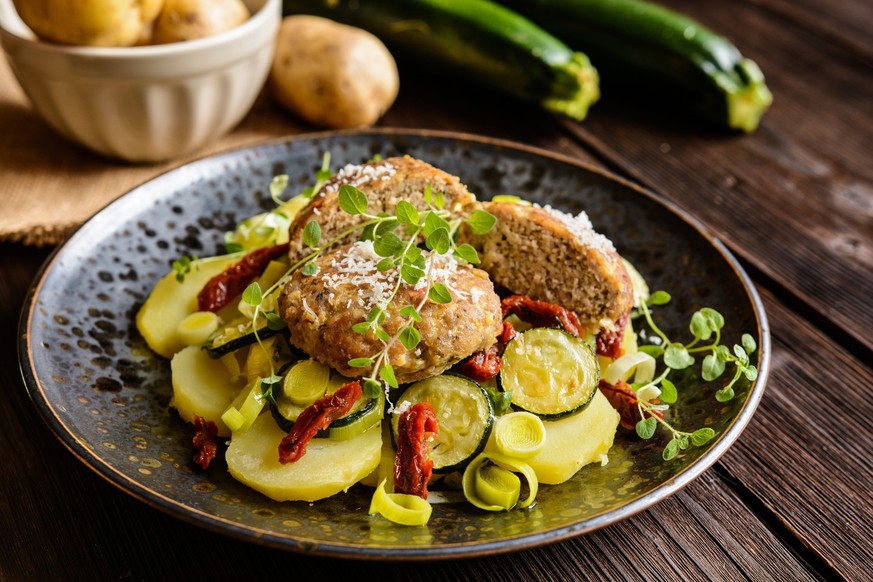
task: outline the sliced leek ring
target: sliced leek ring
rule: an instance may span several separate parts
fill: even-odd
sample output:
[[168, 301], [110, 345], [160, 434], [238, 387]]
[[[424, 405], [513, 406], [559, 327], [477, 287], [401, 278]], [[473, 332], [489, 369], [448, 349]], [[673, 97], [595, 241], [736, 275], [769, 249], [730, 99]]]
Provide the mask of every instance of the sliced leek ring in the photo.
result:
[[495, 424], [494, 431], [495, 443], [499, 452], [504, 455], [517, 458], [527, 458], [535, 455], [544, 447], [546, 439], [546, 430], [543, 421], [537, 416], [531, 413], [521, 411], [507, 414], [498, 418]]
[[[531, 467], [523, 461], [495, 453], [482, 453], [473, 460], [465, 469], [462, 479], [462, 486], [464, 494], [468, 501], [478, 508], [489, 511], [502, 511], [512, 508], [493, 502], [500, 499], [496, 496], [485, 499], [479, 496], [478, 492], [492, 486], [498, 486], [498, 482], [493, 479], [486, 473], [483, 478], [482, 470], [485, 463], [489, 461], [501, 469], [515, 473], [521, 473], [527, 481], [529, 493], [527, 498], [517, 502], [517, 507], [522, 508], [530, 506], [535, 500], [538, 490], [538, 481], [536, 475]], [[482, 479], [489, 481], [488, 485], [477, 483]], [[520, 497], [520, 480], [518, 483]]]
[[608, 383], [614, 385], [620, 380], [625, 380], [629, 378], [632, 372], [634, 372], [634, 383], [643, 383], [650, 382], [654, 377], [656, 366], [656, 362], [653, 357], [643, 352], [637, 352], [626, 354], [613, 361], [602, 374], [601, 378]]
[[385, 489], [387, 479], [383, 479], [374, 492], [369, 510], [369, 514], [379, 514], [391, 521], [400, 525], [415, 526], [426, 525], [432, 513], [432, 507], [428, 501], [417, 496], [397, 493], [387, 493]]

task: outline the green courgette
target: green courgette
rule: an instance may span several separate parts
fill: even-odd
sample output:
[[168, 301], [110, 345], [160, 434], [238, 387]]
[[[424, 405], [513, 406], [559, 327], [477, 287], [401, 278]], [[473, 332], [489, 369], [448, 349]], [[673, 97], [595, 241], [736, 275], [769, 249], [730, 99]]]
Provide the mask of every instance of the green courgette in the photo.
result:
[[533, 328], [520, 334], [508, 343], [502, 357], [503, 361], [499, 377], [502, 390], [512, 393], [512, 406], [539, 416], [545, 420], [554, 420], [580, 412], [590, 403], [598, 389], [600, 370], [596, 355], [585, 341], [561, 329], [545, 328]]
[[[445, 373], [438, 376], [433, 376], [410, 385], [397, 401], [398, 410], [402, 410], [408, 406], [423, 402], [431, 403], [438, 422], [438, 431], [435, 439], [429, 443], [429, 457], [433, 462], [433, 473], [448, 473], [461, 470], [484, 449], [492, 430], [494, 417], [491, 403], [485, 390], [474, 380], [452, 373]], [[396, 411], [391, 420], [392, 433], [396, 443], [399, 415]]]
[[281, 332], [287, 333], [287, 327], [269, 327], [265, 320], [259, 318], [256, 331], [251, 318], [243, 316], [229, 323], [212, 334], [204, 345], [207, 352], [212, 358], [218, 358], [242, 348], [253, 344], [260, 340], [264, 340]]
[[[565, 44], [527, 19], [496, 3], [485, 0], [283, 0], [283, 14], [313, 14], [367, 30], [381, 38], [397, 57], [413, 57], [418, 61], [463, 75], [474, 81], [485, 83], [518, 97], [539, 103], [545, 108], [579, 120], [586, 116], [589, 108], [599, 97], [599, 80], [597, 72], [583, 53], [573, 51]], [[458, 95], [463, 89], [447, 91]]]
[[752, 132], [772, 102], [772, 95], [766, 85], [761, 70], [752, 60], [745, 58], [731, 42], [688, 17], [658, 5], [640, 0], [500, 0], [503, 4], [527, 16], [577, 50], [585, 51], [600, 70], [607, 92], [612, 84], [629, 84], [650, 94], [658, 94], [694, 107], [704, 117], [729, 128]]

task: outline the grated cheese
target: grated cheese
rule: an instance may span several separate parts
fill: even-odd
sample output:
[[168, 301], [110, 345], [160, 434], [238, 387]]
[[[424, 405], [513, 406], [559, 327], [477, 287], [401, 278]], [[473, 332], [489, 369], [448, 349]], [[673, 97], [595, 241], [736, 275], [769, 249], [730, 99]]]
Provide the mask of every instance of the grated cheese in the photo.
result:
[[534, 206], [540, 208], [559, 220], [581, 245], [606, 253], [615, 251], [612, 241], [605, 236], [595, 231], [591, 222], [586, 213], [583, 211], [576, 215], [570, 214], [554, 208], [548, 205], [540, 206], [535, 204]]
[[334, 179], [324, 187], [324, 191], [332, 193], [337, 192], [342, 185], [346, 184], [359, 187], [369, 182], [385, 178], [389, 178], [396, 174], [396, 169], [389, 161], [384, 161], [379, 163], [358, 165], [348, 164], [338, 171]]

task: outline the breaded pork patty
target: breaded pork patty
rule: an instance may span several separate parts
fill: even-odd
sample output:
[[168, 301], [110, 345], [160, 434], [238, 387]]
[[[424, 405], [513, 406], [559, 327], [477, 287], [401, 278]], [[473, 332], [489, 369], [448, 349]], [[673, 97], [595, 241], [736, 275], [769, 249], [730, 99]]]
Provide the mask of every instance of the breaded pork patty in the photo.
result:
[[588, 332], [612, 327], [618, 318], [628, 312], [633, 306], [633, 291], [629, 276], [622, 260], [609, 239], [596, 232], [585, 214], [573, 216], [551, 208], [499, 202], [482, 202], [480, 207], [498, 218], [494, 227], [485, 235], [474, 235], [467, 229], [462, 229], [462, 237], [478, 250], [481, 262], [478, 266], [489, 274], [494, 283], [514, 293], [557, 304], [575, 312]]
[[319, 272], [311, 277], [295, 271], [279, 297], [279, 312], [290, 328], [290, 342], [317, 360], [350, 377], [368, 376], [373, 368], [354, 368], [347, 365], [350, 359], [375, 357], [384, 347], [371, 329], [365, 335], [352, 330], [354, 325], [365, 321], [371, 310], [391, 299], [382, 328], [393, 338], [412, 321], [398, 312], [406, 305], [417, 307], [422, 321], [413, 324], [422, 338], [414, 350], [407, 350], [400, 341], [394, 341], [389, 351], [389, 359], [400, 385], [438, 374], [475, 352], [489, 348], [502, 330], [502, 317], [500, 301], [487, 274], [481, 270], [460, 264], [450, 255], [423, 254], [433, 263], [431, 270], [432, 282], [444, 284], [451, 292], [452, 302], [440, 304], [427, 299], [427, 286], [424, 278], [415, 287], [402, 282], [391, 300], [399, 276], [397, 269], [380, 272], [375, 267], [381, 258], [374, 252], [372, 241], [361, 241], [337, 249], [318, 258]]
[[[461, 212], [475, 202], [475, 198], [457, 178], [423, 161], [407, 156], [385, 159], [360, 165], [346, 165], [314, 196], [312, 201], [295, 216], [290, 228], [290, 256], [292, 265], [307, 255], [310, 251], [303, 242], [302, 234], [306, 224], [315, 219], [321, 227], [321, 241], [327, 241], [365, 220], [359, 215], [349, 215], [340, 208], [338, 192], [342, 185], [349, 184], [364, 192], [369, 202], [367, 212], [374, 215], [383, 212], [393, 213], [399, 201], [405, 200], [420, 210], [426, 210], [425, 191], [429, 185], [433, 193], [442, 192], [446, 209], [454, 213]], [[350, 236], [344, 243], [356, 240], [359, 236]]]

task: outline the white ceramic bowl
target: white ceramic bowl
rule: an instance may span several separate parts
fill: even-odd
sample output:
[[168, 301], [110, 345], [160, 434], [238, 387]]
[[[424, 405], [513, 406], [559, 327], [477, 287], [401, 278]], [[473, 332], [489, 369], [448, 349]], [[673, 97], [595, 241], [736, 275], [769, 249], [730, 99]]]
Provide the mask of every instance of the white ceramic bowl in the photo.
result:
[[249, 111], [264, 83], [271, 64], [281, 13], [281, 0], [244, 0], [252, 14], [251, 18], [236, 28], [202, 39], [163, 45], [116, 48], [65, 46], [38, 40], [19, 18], [10, 0], [0, 0], [0, 41], [15, 75], [37, 112], [61, 134], [103, 155], [133, 161], [154, 161], [167, 160], [198, 148], [233, 128]]

